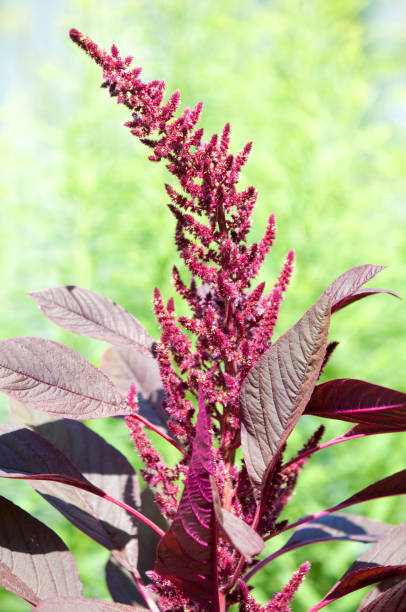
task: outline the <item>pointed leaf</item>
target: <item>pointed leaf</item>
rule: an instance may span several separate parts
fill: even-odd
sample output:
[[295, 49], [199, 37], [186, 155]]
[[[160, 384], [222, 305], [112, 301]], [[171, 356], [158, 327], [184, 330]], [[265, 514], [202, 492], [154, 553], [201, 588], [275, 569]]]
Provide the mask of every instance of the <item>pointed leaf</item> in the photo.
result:
[[[358, 423], [366, 427], [365, 432], [371, 426], [374, 433], [389, 431], [406, 431], [406, 394], [395, 390], [366, 382], [361, 380], [345, 379], [335, 379], [322, 384], [316, 387], [304, 413], [326, 418], [330, 418]], [[359, 427], [358, 434], [363, 431]]]
[[164, 393], [157, 361], [151, 355], [146, 356], [130, 348], [120, 347], [109, 347], [102, 356], [100, 368], [115, 384], [122, 395], [126, 398], [131, 384], [135, 384], [138, 396], [139, 413], [166, 434], [168, 431], [167, 424], [168, 416], [162, 406]]
[[202, 397], [200, 392], [198, 417], [189, 470], [177, 514], [169, 530], [159, 543], [155, 571], [159, 574], [170, 579], [172, 583], [181, 588], [184, 594], [203, 607], [218, 612], [218, 594], [216, 552], [216, 534], [212, 491], [210, 477], [213, 473], [208, 418]]
[[29, 407], [51, 413], [75, 419], [84, 419], [129, 414], [130, 410], [112, 382], [99, 370], [93, 366], [79, 354], [68, 347], [52, 341], [38, 338], [24, 337], [0, 341], [0, 390]]
[[27, 428], [4, 424], [0, 424], [0, 477], [23, 479], [47, 480], [64, 483], [91, 491], [98, 495], [103, 492], [100, 489], [91, 484], [69, 460], [65, 455], [43, 437]]
[[250, 371], [242, 386], [240, 399], [241, 405], [241, 441], [248, 472], [255, 492], [258, 499], [265, 482], [271, 477], [282, 448], [301, 415], [310, 397], [322, 366], [326, 348], [330, 317], [330, 300], [328, 296], [324, 296], [289, 330], [274, 343], [262, 356]]
[[146, 602], [137, 588], [133, 578], [131, 576], [128, 571], [118, 564], [114, 557], [110, 557], [105, 569], [106, 583], [111, 596], [115, 602], [131, 605], [135, 605], [137, 603], [142, 605]]
[[387, 266], [376, 266], [367, 264], [355, 267], [347, 271], [341, 275], [325, 290], [324, 295], [330, 295], [332, 300], [331, 312], [333, 313], [358, 300], [376, 293], [387, 293], [399, 298], [399, 296], [393, 292], [380, 289], [366, 289], [362, 290], [361, 287], [383, 270]]
[[120, 612], [138, 612], [145, 611], [147, 608], [129, 606], [124, 604], [96, 599], [90, 599], [78, 597], [63, 597], [59, 598], [47, 599], [40, 602], [34, 609], [43, 612]]
[[41, 291], [34, 292], [27, 294], [33, 298], [48, 319], [63, 328], [81, 335], [104, 341], [117, 346], [132, 346], [143, 353], [149, 355], [153, 340], [147, 333], [143, 326], [129, 313], [116, 303], [89, 290], [74, 286], [62, 286]]
[[250, 563], [251, 558], [259, 554], [264, 549], [264, 541], [254, 529], [243, 520], [234, 514], [222, 508], [217, 489], [214, 477], [211, 478], [215, 514], [218, 525], [232, 544], [244, 557]]
[[[119, 451], [109, 444], [100, 436], [80, 422], [65, 419], [40, 425], [35, 430], [67, 456], [83, 475], [88, 480], [114, 497], [133, 507], [139, 508], [141, 502], [137, 475], [128, 461]], [[53, 483], [37, 482], [32, 484], [38, 492], [76, 526], [103, 546], [109, 549], [119, 561], [129, 569], [136, 568], [138, 558], [137, 525], [133, 517], [119, 507], [100, 497], [86, 491]]]
[[0, 542], [0, 584], [13, 593], [34, 604], [45, 598], [62, 596], [70, 594], [75, 595], [82, 595], [82, 586], [77, 568], [73, 557], [61, 539], [51, 529], [5, 498], [0, 497], [0, 513], [1, 519]]
[[326, 606], [330, 603], [352, 592], [364, 587], [382, 580], [398, 576], [402, 576], [406, 574], [406, 525], [405, 523], [392, 529], [356, 561], [352, 565], [349, 569], [322, 600], [308, 612], [315, 612]]
[[401, 612], [402, 606], [406, 600], [406, 579], [402, 577], [398, 577], [386, 580], [371, 589], [358, 608], [357, 612]]

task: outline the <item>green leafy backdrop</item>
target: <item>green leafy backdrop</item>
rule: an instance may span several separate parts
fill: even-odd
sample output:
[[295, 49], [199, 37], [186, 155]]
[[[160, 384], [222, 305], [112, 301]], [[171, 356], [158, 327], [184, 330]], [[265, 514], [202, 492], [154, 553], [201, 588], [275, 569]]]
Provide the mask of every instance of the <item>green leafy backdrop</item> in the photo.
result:
[[[374, 283], [404, 294], [406, 273], [405, 96], [405, 37], [395, 19], [402, 3], [359, 0], [203, 0], [197, 3], [186, 0], [66, 0], [60, 3], [49, 0], [1, 0], [0, 11], [2, 61], [0, 102], [1, 290], [0, 336], [39, 335], [66, 343], [97, 364], [104, 345], [59, 330], [42, 317], [25, 292], [63, 284], [82, 285], [120, 303], [141, 320], [151, 334], [158, 334], [151, 312], [152, 289], [157, 284], [168, 298], [173, 292], [168, 278], [176, 255], [172, 241], [173, 221], [167, 210], [163, 182], [168, 179], [164, 166], [147, 163], [146, 152], [122, 126], [127, 114], [99, 89], [101, 73], [67, 38], [69, 27], [81, 29], [107, 48], [114, 41], [125, 54], [134, 54], [147, 79], [165, 79], [169, 93], [180, 88], [184, 106], [205, 102], [202, 124], [209, 134], [219, 131], [230, 120], [235, 152], [251, 139], [255, 145], [242, 182], [255, 185], [260, 191], [252, 238], [261, 235], [269, 212], [276, 212], [278, 240], [261, 276], [273, 281], [289, 248], [295, 247], [297, 259], [296, 274], [280, 317], [279, 334], [295, 322], [335, 277], [352, 266], [367, 263], [389, 265]], [[325, 375], [361, 378], [405, 391], [404, 304], [388, 296], [377, 296], [354, 305], [335, 316], [330, 337], [341, 342]], [[376, 479], [405, 467], [403, 436], [393, 435], [372, 438], [324, 451], [306, 469], [290, 506], [292, 518], [334, 504]], [[303, 612], [320, 598], [362, 550], [357, 544], [322, 544], [290, 554], [256, 577], [257, 597], [264, 602], [280, 589], [300, 563], [309, 558], [313, 570], [301, 589], [292, 609]], [[69, 526], [24, 483], [1, 482], [0, 491], [53, 527], [73, 549], [85, 586], [85, 596], [108, 598], [102, 579], [107, 553]], [[406, 499], [396, 498], [361, 505], [359, 511], [394, 523], [403, 521]], [[122, 424], [90, 423], [138, 465]], [[21, 600], [0, 590], [0, 608], [12, 612], [31, 608]], [[360, 593], [329, 606], [333, 612], [355, 610]], [[314, 429], [314, 420], [306, 418], [294, 438], [298, 442]], [[343, 425], [327, 425], [332, 435], [344, 429]], [[3, 419], [7, 419], [6, 402], [2, 404]]]

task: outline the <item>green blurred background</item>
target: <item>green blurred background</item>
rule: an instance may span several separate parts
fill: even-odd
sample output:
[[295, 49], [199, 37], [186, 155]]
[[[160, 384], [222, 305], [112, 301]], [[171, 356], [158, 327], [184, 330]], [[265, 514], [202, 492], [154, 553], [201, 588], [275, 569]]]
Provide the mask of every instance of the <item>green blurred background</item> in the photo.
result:
[[[261, 279], [273, 281], [289, 248], [295, 247], [297, 258], [295, 276], [279, 320], [279, 334], [295, 322], [335, 277], [352, 266], [367, 263], [389, 265], [374, 284], [405, 294], [406, 230], [406, 110], [406, 12], [402, 0], [222, 0], [131, 0], [1, 0], [0, 5], [1, 90], [0, 95], [1, 297], [0, 336], [37, 335], [64, 342], [97, 364], [104, 345], [61, 331], [44, 319], [25, 292], [65, 284], [78, 284], [115, 300], [132, 312], [154, 336], [158, 330], [151, 313], [151, 292], [156, 284], [168, 298], [172, 293], [170, 270], [177, 257], [173, 244], [173, 220], [167, 210], [163, 183], [168, 176], [163, 165], [148, 164], [145, 150], [121, 126], [128, 117], [125, 108], [116, 105], [100, 87], [101, 72], [68, 38], [69, 27], [81, 29], [107, 48], [115, 41], [124, 54], [134, 54], [136, 65], [144, 65], [144, 79], [166, 79], [169, 94], [179, 87], [184, 107], [205, 101], [202, 123], [208, 134], [220, 131], [227, 120], [232, 126], [234, 152], [252, 139], [255, 146], [241, 183], [256, 185], [260, 194], [251, 237], [260, 237], [270, 212], [275, 212], [279, 230], [276, 245], [263, 270]], [[330, 338], [340, 342], [325, 376], [361, 378], [405, 391], [404, 304], [388, 296], [375, 296], [335, 315]], [[291, 519], [333, 505], [373, 481], [405, 467], [404, 436], [390, 435], [354, 442], [324, 451], [307, 466], [288, 511]], [[356, 544], [322, 544], [287, 555], [257, 576], [255, 593], [261, 602], [272, 598], [303, 560], [311, 560], [313, 569], [298, 594], [292, 609], [301, 612], [314, 605], [364, 548]], [[110, 598], [102, 581], [107, 552], [71, 527], [24, 483], [0, 482], [0, 491], [55, 529], [72, 548], [84, 582], [86, 597]], [[406, 502], [402, 497], [367, 503], [354, 510], [395, 524], [404, 520]], [[138, 465], [122, 423], [90, 423]], [[15, 612], [31, 608], [24, 602], [0, 589], [0, 610]], [[332, 612], [355, 611], [361, 592], [329, 606]], [[294, 435], [296, 445], [315, 429], [315, 419], [305, 418]], [[345, 426], [328, 423], [328, 438], [345, 430]], [[5, 399], [1, 399], [2, 420], [8, 420]]]

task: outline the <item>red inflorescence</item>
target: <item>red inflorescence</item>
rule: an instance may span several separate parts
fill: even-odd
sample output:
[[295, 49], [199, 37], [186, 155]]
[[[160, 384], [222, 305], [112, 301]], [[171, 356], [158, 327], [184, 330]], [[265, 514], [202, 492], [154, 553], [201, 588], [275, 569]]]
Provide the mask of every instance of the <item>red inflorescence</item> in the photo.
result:
[[[180, 103], [179, 91], [163, 102], [165, 87], [162, 81], [143, 82], [140, 78], [141, 68], [130, 69], [131, 57], [121, 58], [116, 47], [108, 54], [82, 33], [71, 29], [70, 37], [102, 67], [104, 83], [110, 94], [131, 111], [132, 119], [125, 124], [151, 151], [149, 159], [156, 162], [165, 160], [169, 171], [179, 181], [179, 190], [166, 184], [170, 209], [176, 220], [175, 244], [191, 276], [189, 284], [183, 281], [177, 268], [173, 269], [172, 281], [177, 292], [188, 304], [192, 316], [176, 316], [173, 301], [165, 305], [159, 290], [154, 290], [154, 310], [162, 331], [156, 351], [165, 393], [164, 407], [170, 417], [169, 426], [171, 433], [182, 442], [186, 452], [190, 451], [194, 435], [194, 402], [201, 384], [217, 442], [214, 452], [217, 485], [226, 506], [248, 522], [252, 520], [256, 505], [244, 465], [239, 471], [234, 465], [234, 453], [239, 444], [239, 390], [248, 371], [269, 346], [284, 293], [288, 287], [293, 268], [294, 252], [289, 252], [279, 277], [268, 293], [264, 293], [265, 283], [251, 286], [275, 240], [276, 230], [274, 215], [270, 216], [264, 236], [258, 243], [246, 244], [258, 192], [252, 187], [238, 192], [236, 185], [253, 146], [250, 142], [235, 156], [229, 153], [231, 129], [227, 123], [220, 137], [216, 134], [207, 141], [203, 141], [203, 130], [196, 127], [202, 110], [202, 103], [174, 118]], [[160, 484], [159, 504], [166, 515], [172, 517], [176, 509], [177, 489], [173, 472], [167, 468], [146, 437], [142, 425], [130, 416], [128, 420], [137, 449], [145, 463], [144, 476], [149, 483]], [[275, 522], [291, 494], [300, 467], [299, 463], [279, 474], [274, 492], [267, 507], [267, 515], [260, 524], [263, 534], [275, 528]], [[246, 589], [245, 600], [246, 610], [285, 610], [289, 598], [306, 572], [301, 568], [281, 594], [277, 595], [271, 605], [284, 607], [260, 608]], [[238, 560], [221, 540], [219, 546], [220, 573], [226, 582], [235, 569]], [[163, 609], [170, 609], [171, 601], [182, 610], [181, 598], [166, 581], [158, 580]], [[136, 411], [133, 391], [128, 404]]]

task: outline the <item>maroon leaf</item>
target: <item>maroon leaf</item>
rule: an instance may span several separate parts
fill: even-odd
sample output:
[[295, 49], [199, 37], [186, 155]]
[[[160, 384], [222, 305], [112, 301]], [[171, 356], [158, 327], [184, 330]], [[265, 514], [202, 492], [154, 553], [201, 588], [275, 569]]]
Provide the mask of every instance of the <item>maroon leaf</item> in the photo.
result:
[[122, 395], [126, 397], [131, 384], [135, 384], [138, 396], [139, 413], [164, 433], [168, 433], [167, 424], [168, 416], [162, 407], [162, 402], [164, 395], [158, 364], [156, 360], [150, 355], [146, 356], [130, 348], [120, 347], [110, 347], [103, 353], [100, 365], [100, 369], [113, 381]]
[[73, 557], [61, 539], [52, 530], [7, 499], [0, 497], [0, 513], [1, 519], [0, 542], [0, 584], [10, 591], [34, 605], [42, 599], [67, 595], [82, 595], [82, 586], [77, 568]]
[[169, 530], [159, 543], [155, 571], [159, 574], [170, 579], [172, 583], [181, 588], [184, 594], [196, 603], [215, 612], [219, 612], [216, 551], [217, 543], [216, 524], [214, 514], [214, 505], [210, 477], [213, 473], [208, 419], [201, 393], [199, 393], [199, 409], [189, 470], [177, 514]]
[[69, 460], [65, 455], [43, 437], [27, 428], [22, 428], [12, 425], [0, 424], [0, 477], [27, 479], [48, 480], [68, 484], [91, 491], [98, 495], [102, 493], [100, 489], [91, 484]]
[[53, 341], [37, 338], [23, 337], [0, 341], [0, 390], [29, 407], [51, 413], [75, 419], [84, 419], [129, 414], [130, 410], [114, 385], [105, 374], [93, 366], [78, 353], [67, 347]]
[[119, 612], [138, 612], [145, 611], [147, 608], [129, 606], [124, 604], [96, 599], [90, 599], [78, 597], [63, 597], [43, 600], [34, 608], [42, 612]]
[[406, 600], [406, 579], [399, 577], [386, 580], [371, 589], [360, 605], [357, 612], [401, 612], [403, 606]]
[[74, 286], [62, 286], [28, 294], [33, 298], [47, 318], [61, 327], [78, 334], [107, 342], [114, 345], [123, 346], [132, 346], [145, 354], [149, 354], [153, 340], [139, 322], [129, 313], [116, 303], [89, 290]]
[[[66, 419], [37, 426], [36, 431], [48, 440], [68, 457], [86, 479], [115, 498], [120, 500], [133, 507], [139, 508], [141, 503], [138, 478], [134, 470], [126, 458], [119, 451], [109, 444], [100, 436], [81, 423]], [[117, 506], [102, 498], [86, 491], [56, 483], [36, 482], [33, 486], [51, 504], [76, 526], [103, 546], [109, 549], [118, 560], [129, 569], [136, 569], [138, 557], [137, 526], [134, 518]]]
[[134, 605], [137, 603], [142, 605], [146, 602], [137, 588], [133, 578], [128, 571], [118, 564], [114, 557], [110, 557], [105, 569], [106, 583], [109, 591], [114, 601], [117, 602], [130, 605]]
[[315, 612], [326, 606], [330, 603], [352, 592], [364, 587], [382, 580], [406, 574], [406, 522], [392, 529], [380, 540], [355, 562], [323, 599], [308, 612]]
[[222, 508], [217, 489], [214, 477], [211, 478], [215, 515], [218, 525], [232, 544], [249, 563], [251, 558], [261, 553], [264, 547], [264, 541], [256, 531], [243, 520], [234, 514]]
[[345, 379], [337, 379], [321, 384], [316, 387], [304, 413], [317, 416], [359, 423], [363, 426], [357, 429], [357, 433], [378, 433], [388, 431], [406, 431], [406, 394], [395, 390], [366, 382], [361, 380]]
[[347, 271], [341, 275], [325, 290], [324, 295], [330, 295], [332, 300], [331, 311], [333, 313], [356, 301], [373, 294], [380, 293], [387, 293], [399, 298], [395, 292], [379, 289], [366, 289], [362, 290], [361, 287], [383, 270], [387, 266], [375, 266], [367, 264], [355, 267]]
[[248, 472], [255, 492], [258, 499], [265, 483], [271, 477], [282, 448], [301, 415], [310, 397], [322, 366], [325, 353], [330, 319], [330, 297], [324, 296], [289, 330], [274, 343], [262, 356], [250, 371], [242, 386], [240, 399], [241, 403], [241, 441]]

